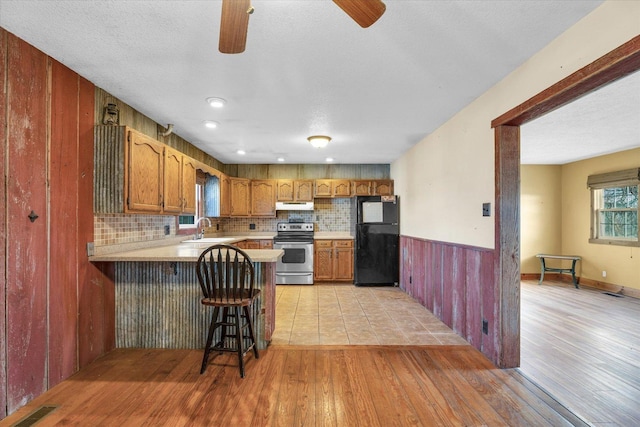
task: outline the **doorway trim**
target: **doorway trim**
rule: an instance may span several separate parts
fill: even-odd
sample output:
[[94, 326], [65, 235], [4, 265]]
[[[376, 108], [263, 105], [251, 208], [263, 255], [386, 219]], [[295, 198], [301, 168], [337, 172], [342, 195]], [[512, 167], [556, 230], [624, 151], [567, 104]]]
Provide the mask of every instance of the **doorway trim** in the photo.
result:
[[563, 79], [490, 122], [495, 134], [495, 246], [494, 269], [496, 281], [495, 289], [498, 300], [499, 337], [498, 364], [499, 368], [512, 368], [520, 366], [520, 255], [519, 251], [520, 239], [520, 126], [539, 117], [584, 95], [640, 69], [640, 36], [636, 36], [612, 51]]

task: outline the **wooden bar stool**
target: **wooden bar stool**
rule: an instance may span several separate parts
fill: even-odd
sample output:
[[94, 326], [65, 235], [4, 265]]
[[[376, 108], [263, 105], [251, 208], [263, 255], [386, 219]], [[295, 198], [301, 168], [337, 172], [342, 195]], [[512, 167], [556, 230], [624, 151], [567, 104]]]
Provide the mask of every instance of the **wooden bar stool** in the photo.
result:
[[[253, 264], [249, 256], [239, 248], [229, 245], [215, 245], [204, 250], [197, 261], [196, 268], [197, 275], [203, 294], [201, 304], [214, 307], [210, 325], [200, 373], [204, 373], [207, 367], [210, 351], [237, 352], [241, 379], [245, 377], [244, 357], [249, 350], [253, 349], [255, 359], [259, 358], [251, 316], [251, 306], [261, 291], [254, 288], [255, 273]], [[217, 328], [221, 329], [214, 345], [214, 336]], [[218, 318], [222, 307], [222, 317]]]

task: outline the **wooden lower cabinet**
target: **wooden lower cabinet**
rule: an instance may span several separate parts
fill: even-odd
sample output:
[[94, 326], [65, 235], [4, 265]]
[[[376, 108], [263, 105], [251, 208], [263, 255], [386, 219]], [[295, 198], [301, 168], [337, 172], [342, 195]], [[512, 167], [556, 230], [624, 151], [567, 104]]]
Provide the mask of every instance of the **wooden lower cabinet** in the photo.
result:
[[344, 281], [346, 282], [353, 281], [353, 261], [354, 257], [353, 240], [346, 239], [340, 240], [316, 240], [314, 246], [314, 280], [319, 282], [324, 281]]
[[269, 239], [270, 240], [264, 239], [249, 239], [237, 243], [234, 245], [241, 249], [273, 249], [273, 241]]

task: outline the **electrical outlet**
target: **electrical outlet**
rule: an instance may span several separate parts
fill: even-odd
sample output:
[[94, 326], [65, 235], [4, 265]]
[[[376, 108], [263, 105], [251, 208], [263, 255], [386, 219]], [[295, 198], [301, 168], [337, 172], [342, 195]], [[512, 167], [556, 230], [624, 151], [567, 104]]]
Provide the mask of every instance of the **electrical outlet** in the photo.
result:
[[482, 332], [486, 335], [488, 335], [488, 321], [485, 319], [483, 319], [482, 322]]
[[490, 216], [491, 214], [491, 203], [483, 203], [482, 206], [482, 215], [486, 217]]
[[604, 269], [602, 272], [602, 276], [603, 278], [607, 277], [607, 273]]
[[94, 242], [88, 242], [87, 245], [87, 256], [92, 256], [95, 254], [94, 249]]
[[255, 230], [256, 227], [254, 223], [250, 223], [252, 224], [249, 224], [249, 229], [251, 230]]
[[165, 225], [164, 228], [164, 233], [165, 235], [169, 235], [170, 233], [170, 227], [169, 225]]
[[216, 223], [216, 231], [219, 231], [220, 229], [220, 224], [218, 223]]

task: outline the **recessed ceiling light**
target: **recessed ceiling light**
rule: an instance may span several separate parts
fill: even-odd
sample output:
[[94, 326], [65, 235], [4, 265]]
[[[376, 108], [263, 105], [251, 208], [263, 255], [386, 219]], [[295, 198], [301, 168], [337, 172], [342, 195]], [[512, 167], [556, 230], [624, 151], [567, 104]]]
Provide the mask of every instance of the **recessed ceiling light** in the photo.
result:
[[206, 99], [207, 102], [211, 107], [216, 108], [221, 108], [225, 106], [226, 102], [226, 100], [222, 98], [212, 97]]
[[245, 151], [240, 149], [241, 150], [237, 150], [237, 154], [241, 155], [245, 155], [246, 153]]
[[280, 157], [276, 159], [278, 160], [276, 161], [280, 162], [284, 162], [286, 160], [282, 157]]
[[333, 162], [334, 160], [333, 158], [329, 157], [327, 157], [326, 160], [326, 162]]
[[219, 125], [219, 123], [214, 121], [205, 121], [204, 123], [205, 127], [212, 129], [214, 129], [218, 127]]

